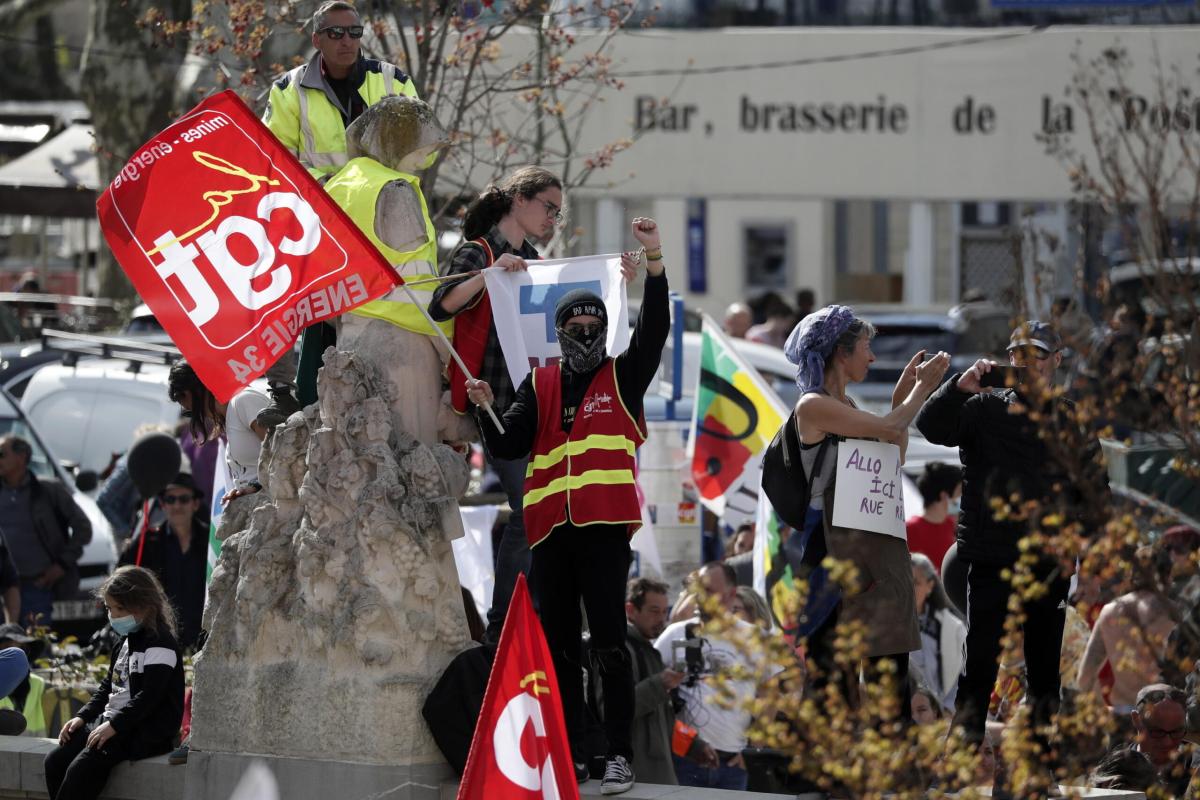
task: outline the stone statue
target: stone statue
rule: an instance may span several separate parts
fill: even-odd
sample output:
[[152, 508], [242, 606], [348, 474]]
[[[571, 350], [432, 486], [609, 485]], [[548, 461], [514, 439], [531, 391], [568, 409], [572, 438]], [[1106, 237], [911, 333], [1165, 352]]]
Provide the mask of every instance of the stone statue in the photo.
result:
[[[414, 98], [392, 95], [373, 105], [348, 127], [346, 134], [349, 162], [325, 183], [326, 192], [339, 204], [406, 281], [426, 281], [411, 288], [421, 303], [427, 306], [435, 285], [427, 280], [437, 275], [437, 239], [416, 172], [448, 143], [448, 137], [427, 104]], [[384, 381], [389, 383], [396, 402], [392, 409], [396, 424], [424, 443], [471, 440], [478, 434], [470, 418], [454, 415], [442, 395], [441, 374], [449, 353], [405, 290], [401, 287], [339, 319], [338, 348], [357, 352], [378, 366]]]
[[[260, 461], [261, 492], [232, 501], [221, 522], [222, 551], [212, 578], [204, 623], [210, 635], [196, 664], [192, 748], [202, 753], [252, 753], [386, 765], [442, 763], [420, 713], [426, 695], [453, 656], [470, 643], [450, 541], [462, 533], [457, 503], [470, 478], [465, 460], [440, 441], [461, 440], [472, 425], [447, 412], [441, 396], [442, 359], [431, 327], [401, 289], [341, 319], [337, 348], [327, 348], [318, 378], [319, 402], [292, 416], [265, 442]], [[428, 105], [410, 98], [390, 97], [369, 108], [347, 131], [349, 161], [325, 186], [395, 269], [409, 279], [436, 273], [436, 238], [415, 171], [447, 142]]]
[[259, 468], [264, 491], [234, 501], [222, 522], [223, 548], [212, 581], [204, 625], [211, 632], [196, 666], [192, 747], [200, 751], [254, 753], [382, 764], [436, 763], [442, 760], [419, 713], [424, 697], [453, 656], [470, 643], [448, 532], [460, 530], [457, 498], [465, 490], [469, 475], [465, 461], [446, 445], [426, 445], [393, 424], [395, 397], [375, 366], [361, 354], [329, 349], [319, 376], [319, 402], [290, 418], [265, 444]]

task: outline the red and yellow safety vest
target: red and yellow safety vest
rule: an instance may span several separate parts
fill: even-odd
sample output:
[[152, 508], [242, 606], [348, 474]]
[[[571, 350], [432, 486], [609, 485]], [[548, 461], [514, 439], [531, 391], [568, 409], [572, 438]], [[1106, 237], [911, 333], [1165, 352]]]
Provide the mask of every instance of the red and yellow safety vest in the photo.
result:
[[644, 418], [635, 419], [625, 407], [619, 393], [614, 360], [609, 357], [598, 370], [578, 407], [570, 433], [562, 431], [562, 401], [560, 369], [557, 365], [534, 369], [533, 382], [538, 406], [538, 425], [524, 485], [524, 526], [531, 547], [545, 539], [555, 527], [568, 522], [576, 526], [608, 524], [627, 525], [630, 538], [641, 527], [641, 515], [635, 483], [636, 450], [648, 437]]

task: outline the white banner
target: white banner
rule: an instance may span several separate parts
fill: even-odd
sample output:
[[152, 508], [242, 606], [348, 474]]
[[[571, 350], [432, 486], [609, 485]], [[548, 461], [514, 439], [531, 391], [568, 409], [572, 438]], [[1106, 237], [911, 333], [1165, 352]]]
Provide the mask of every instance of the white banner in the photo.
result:
[[881, 533], [906, 540], [904, 489], [905, 478], [901, 471], [901, 455], [898, 445], [862, 440], [848, 439], [839, 443], [833, 521], [835, 526]]
[[460, 506], [459, 510], [465, 535], [452, 541], [453, 554], [461, 586], [471, 593], [481, 617], [485, 619], [491, 604], [494, 586], [493, 548], [491, 535], [499, 510], [499, 506]]
[[561, 356], [554, 325], [554, 312], [560, 297], [575, 289], [588, 289], [603, 298], [608, 316], [608, 354], [615, 356], [625, 351], [629, 344], [630, 334], [626, 286], [620, 272], [620, 254], [530, 262], [528, 271], [510, 272], [494, 267], [483, 270], [498, 336], [514, 386], [519, 386], [533, 367], [556, 363]]

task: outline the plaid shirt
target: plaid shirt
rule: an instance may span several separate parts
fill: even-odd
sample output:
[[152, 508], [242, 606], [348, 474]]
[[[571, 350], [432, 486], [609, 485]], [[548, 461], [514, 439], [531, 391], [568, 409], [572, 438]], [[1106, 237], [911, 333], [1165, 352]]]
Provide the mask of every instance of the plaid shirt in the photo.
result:
[[[501, 415], [514, 398], [516, 389], [511, 380], [493, 321], [489, 323], [487, 343], [479, 373], [475, 377], [488, 383], [494, 394], [494, 410]], [[480, 247], [464, 240], [451, 254], [448, 267], [442, 269], [441, 275], [453, 275], [481, 270], [488, 266], [486, 252]], [[503, 253], [512, 253], [527, 260], [540, 259], [537, 249], [525, 241], [518, 250], [513, 248], [497, 227], [493, 227], [483, 238], [488, 244], [497, 260]], [[435, 321], [444, 321], [477, 304], [483, 295], [483, 289], [456, 313], [451, 315], [442, 308], [443, 295], [462, 281], [451, 281], [442, 284], [434, 291], [429, 308], [430, 313]]]

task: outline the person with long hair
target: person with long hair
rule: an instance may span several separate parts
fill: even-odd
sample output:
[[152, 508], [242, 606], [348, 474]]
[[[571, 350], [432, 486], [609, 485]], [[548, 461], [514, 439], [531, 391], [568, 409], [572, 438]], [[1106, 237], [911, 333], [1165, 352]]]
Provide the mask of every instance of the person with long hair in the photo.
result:
[[922, 678], [922, 683], [931, 690], [942, 710], [953, 711], [959, 676], [963, 665], [967, 630], [958, 610], [949, 600], [936, 568], [929, 556], [914, 552], [911, 556], [912, 572], [915, 600], [921, 643], [910, 655], [910, 668]]
[[261, 488], [258, 479], [258, 462], [262, 443], [269, 431], [255, 419], [259, 412], [272, 402], [266, 393], [250, 386], [244, 387], [227, 402], [219, 402], [199, 378], [190, 364], [181, 359], [170, 368], [168, 379], [168, 397], [180, 405], [190, 422], [190, 429], [196, 442], [213, 441], [223, 434], [226, 438], [226, 464], [232, 484], [223, 501], [228, 502], [238, 497], [256, 492]]
[[[455, 318], [454, 345], [474, 376], [486, 382], [492, 388], [494, 411], [500, 416], [514, 400], [515, 390], [496, 333], [482, 270], [494, 266], [510, 271], [525, 271], [528, 261], [541, 257], [531, 242], [547, 240], [562, 217], [563, 196], [562, 183], [554, 174], [540, 167], [529, 166], [520, 168], [486, 190], [467, 207], [463, 224], [463, 241], [455, 248], [442, 272], [444, 276], [464, 275], [464, 279], [444, 282], [433, 294], [428, 311], [436, 322]], [[487, 639], [497, 642], [518, 573], [528, 574], [531, 557], [525, 535], [522, 500], [527, 458], [501, 459], [488, 451], [488, 461], [507, 495], [511, 512], [497, 548], [493, 600], [487, 615]], [[453, 361], [448, 365], [452, 402], [457, 413], [469, 412], [464, 375]]]
[[[788, 538], [789, 558], [810, 586], [798, 630], [806, 638], [813, 684], [820, 686], [837, 681], [847, 699], [856, 696], [857, 670], [841, 671], [833, 655], [838, 623], [860, 624], [864, 630], [865, 656], [869, 659], [868, 680], [879, 680], [882, 660], [893, 661], [895, 690], [903, 699], [898, 708], [908, 709], [907, 687], [908, 653], [920, 646], [908, 549], [902, 538], [834, 526], [832, 516], [836, 487], [836, 442], [846, 438], [874, 439], [898, 445], [903, 456], [907, 446], [908, 427], [929, 395], [936, 389], [949, 364], [949, 354], [939, 353], [923, 363], [924, 350], [913, 355], [893, 390], [891, 411], [881, 416], [859, 409], [846, 392], [850, 384], [863, 381], [875, 358], [870, 348], [875, 329], [846, 306], [830, 305], [805, 317], [788, 336], [784, 353], [797, 367], [797, 383], [802, 393], [795, 410], [801, 442], [801, 463], [812, 484], [810, 505], [802, 529]], [[858, 574], [854, 583], [843, 590], [822, 564], [827, 555], [853, 566]]]
[[123, 762], [169, 753], [183, 717], [184, 681], [183, 664], [175, 630], [175, 615], [164, 590], [152, 572], [138, 566], [119, 567], [96, 592], [108, 611], [110, 627], [121, 637], [113, 652], [107, 677], [102, 681], [87, 705], [63, 725], [58, 737], [59, 745], [45, 757], [44, 766], [49, 800], [92, 800], [101, 794], [113, 768]]

